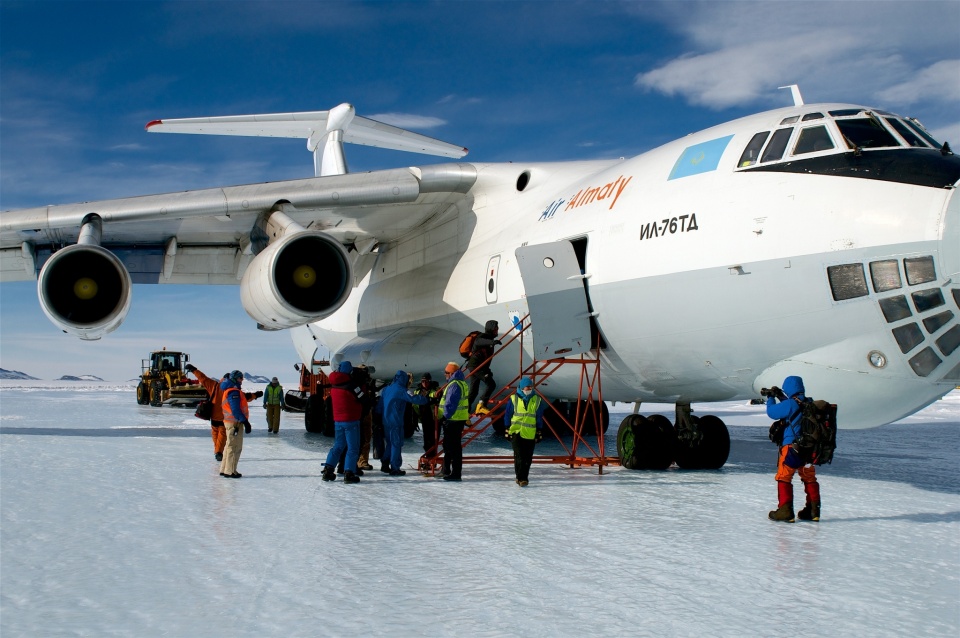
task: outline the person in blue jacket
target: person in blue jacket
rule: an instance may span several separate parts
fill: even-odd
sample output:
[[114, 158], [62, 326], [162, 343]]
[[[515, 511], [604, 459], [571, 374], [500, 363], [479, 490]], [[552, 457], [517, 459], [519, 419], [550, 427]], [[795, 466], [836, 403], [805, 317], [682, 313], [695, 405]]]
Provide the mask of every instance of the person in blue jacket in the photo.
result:
[[542, 439], [543, 416], [547, 403], [535, 392], [533, 381], [528, 378], [522, 378], [518, 385], [517, 392], [507, 401], [504, 416], [504, 424], [506, 428], [506, 437], [511, 440], [514, 452], [516, 483], [522, 488], [528, 485], [529, 475], [535, 444]]
[[775, 478], [778, 486], [778, 508], [768, 513], [771, 520], [783, 522], [795, 522], [793, 502], [793, 474], [799, 473], [806, 495], [806, 505], [797, 515], [801, 520], [820, 521], [820, 491], [815, 472], [815, 467], [802, 461], [793, 444], [799, 438], [801, 431], [802, 410], [799, 404], [812, 400], [805, 396], [805, 389], [801, 376], [789, 376], [784, 380], [782, 390], [773, 387], [767, 396], [766, 413], [772, 419], [784, 421], [783, 437], [780, 443], [778, 467]]
[[402, 459], [401, 452], [404, 439], [404, 426], [407, 404], [426, 405], [429, 399], [425, 396], [413, 395], [409, 392], [408, 387], [411, 378], [409, 374], [402, 370], [398, 370], [391, 384], [381, 391], [383, 431], [384, 429], [385, 446], [381, 471], [388, 473], [392, 476], [402, 476], [406, 473], [402, 468]]

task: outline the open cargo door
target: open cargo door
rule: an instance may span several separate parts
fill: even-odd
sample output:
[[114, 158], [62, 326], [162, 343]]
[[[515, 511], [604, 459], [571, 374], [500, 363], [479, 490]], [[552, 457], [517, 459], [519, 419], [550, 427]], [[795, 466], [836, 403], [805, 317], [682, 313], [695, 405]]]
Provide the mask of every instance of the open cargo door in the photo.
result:
[[539, 359], [581, 354], [592, 349], [588, 305], [583, 283], [583, 275], [573, 245], [568, 240], [551, 243], [520, 247], [515, 252], [523, 282], [532, 326], [534, 356]]

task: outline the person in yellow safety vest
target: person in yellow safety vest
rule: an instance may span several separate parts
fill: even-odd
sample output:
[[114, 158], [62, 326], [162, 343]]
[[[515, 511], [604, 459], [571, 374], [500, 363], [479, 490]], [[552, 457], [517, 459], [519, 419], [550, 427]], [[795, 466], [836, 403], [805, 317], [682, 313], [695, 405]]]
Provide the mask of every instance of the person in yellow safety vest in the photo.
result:
[[281, 410], [286, 408], [283, 388], [279, 383], [277, 377], [273, 377], [264, 392], [263, 402], [263, 406], [266, 410], [266, 417], [268, 428], [268, 433], [279, 433], [280, 417]]
[[445, 366], [445, 375], [447, 383], [443, 390], [440, 402], [440, 409], [439, 420], [442, 424], [444, 456], [442, 479], [449, 481], [460, 481], [462, 472], [462, 446], [461, 442], [464, 425], [469, 417], [469, 388], [459, 365], [453, 361]]
[[517, 486], [524, 487], [528, 485], [529, 475], [535, 444], [542, 439], [543, 415], [547, 403], [535, 392], [533, 382], [528, 378], [523, 378], [520, 382], [516, 393], [512, 395], [506, 405], [503, 424], [507, 427], [506, 437], [511, 440], [514, 452], [516, 480]]

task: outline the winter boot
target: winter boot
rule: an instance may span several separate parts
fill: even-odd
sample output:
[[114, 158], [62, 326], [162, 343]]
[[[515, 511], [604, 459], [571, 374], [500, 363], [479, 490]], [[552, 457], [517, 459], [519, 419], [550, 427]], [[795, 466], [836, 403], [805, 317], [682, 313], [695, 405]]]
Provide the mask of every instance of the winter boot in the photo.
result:
[[490, 410], [485, 407], [484, 402], [480, 401], [477, 405], [474, 412], [475, 415], [482, 416], [489, 414]]
[[820, 515], [820, 495], [819, 484], [815, 480], [804, 484], [804, 488], [806, 495], [806, 506], [798, 513], [798, 517], [802, 520], [813, 521], [819, 521]]
[[800, 520], [809, 521], [819, 521], [820, 517], [820, 502], [815, 502], [807, 501], [805, 507], [798, 512], [797, 516]]
[[795, 522], [795, 518], [793, 506], [793, 484], [788, 482], [777, 481], [778, 491], [778, 501], [779, 505], [777, 509], [769, 512], [768, 516], [770, 520], [790, 523]]
[[360, 483], [360, 478], [355, 473], [347, 471], [344, 476], [344, 482], [349, 484], [354, 483]]
[[389, 463], [382, 463], [381, 466], [380, 471], [383, 473], [390, 474], [391, 470]]
[[769, 512], [768, 517], [774, 521], [792, 523], [796, 521], [792, 502], [780, 506], [775, 510]]
[[325, 466], [322, 473], [322, 481], [336, 481], [336, 475], [334, 471], [329, 467]]

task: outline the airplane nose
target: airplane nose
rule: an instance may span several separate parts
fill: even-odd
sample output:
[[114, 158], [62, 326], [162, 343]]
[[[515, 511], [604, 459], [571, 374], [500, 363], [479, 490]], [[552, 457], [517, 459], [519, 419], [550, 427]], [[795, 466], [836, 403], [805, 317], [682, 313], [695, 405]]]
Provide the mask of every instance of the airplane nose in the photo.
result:
[[941, 227], [940, 250], [942, 274], [946, 278], [950, 279], [955, 284], [960, 284], [960, 194], [958, 190], [960, 186], [960, 180], [953, 187], [946, 209]]

